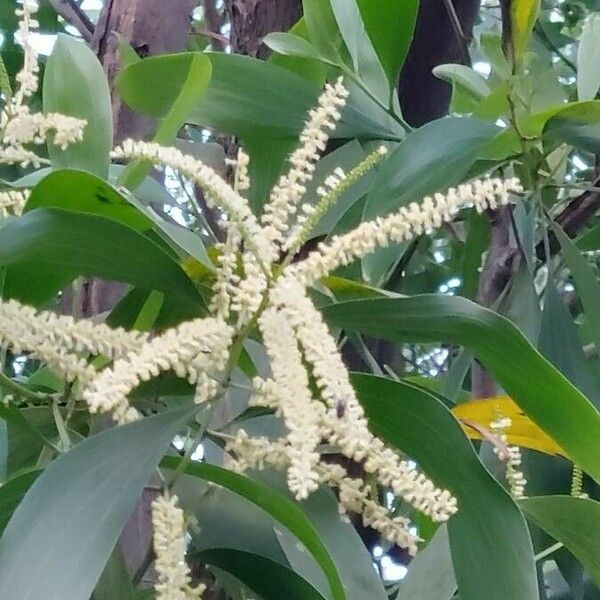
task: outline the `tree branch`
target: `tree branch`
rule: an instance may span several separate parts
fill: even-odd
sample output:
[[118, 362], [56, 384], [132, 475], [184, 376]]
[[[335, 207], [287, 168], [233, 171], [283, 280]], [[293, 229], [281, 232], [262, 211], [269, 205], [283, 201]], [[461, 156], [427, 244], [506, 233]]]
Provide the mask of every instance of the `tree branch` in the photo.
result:
[[72, 0], [49, 0], [49, 2], [56, 12], [60, 16], [69, 24], [77, 29], [83, 39], [87, 42], [91, 41], [94, 30], [94, 25], [84, 11]]

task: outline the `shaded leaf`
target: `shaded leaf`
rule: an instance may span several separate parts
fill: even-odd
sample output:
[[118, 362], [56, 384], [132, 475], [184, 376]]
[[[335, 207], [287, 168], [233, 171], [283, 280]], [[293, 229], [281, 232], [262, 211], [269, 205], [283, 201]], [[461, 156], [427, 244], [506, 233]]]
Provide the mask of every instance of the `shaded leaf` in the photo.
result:
[[210, 550], [199, 553], [198, 558], [202, 561], [220, 568], [234, 575], [248, 587], [265, 600], [279, 600], [283, 597], [292, 600], [326, 600], [316, 589], [290, 569], [285, 567], [279, 563], [258, 555], [232, 549], [220, 549], [218, 550]]
[[[448, 409], [431, 393], [409, 384], [368, 375], [354, 374], [352, 381], [367, 415], [370, 429], [385, 442], [400, 449], [414, 459], [436, 484], [450, 491], [457, 499], [459, 510], [448, 522], [452, 560], [462, 600], [502, 600], [511, 599], [534, 600], [538, 598], [532, 547], [525, 521], [520, 511], [506, 492], [483, 466], [469, 441]], [[401, 423], [411, 424], [402, 428]]]
[[86, 44], [68, 35], [59, 34], [52, 53], [47, 62], [43, 80], [43, 103], [45, 112], [54, 112], [87, 120], [82, 141], [71, 145], [64, 151], [51, 143], [48, 144], [48, 150], [54, 167], [69, 167], [91, 172], [103, 178], [107, 177], [110, 159], [109, 155], [112, 145], [112, 108], [108, 84], [102, 67], [96, 56]]
[[36, 600], [43, 597], [49, 600], [87, 600], [101, 574], [122, 529], [142, 490], [172, 438], [193, 413], [187, 408], [144, 419], [135, 423], [105, 431], [85, 440], [50, 464], [29, 490], [15, 512], [0, 539], [0, 597]]
[[519, 502], [524, 512], [534, 520], [537, 524], [554, 538], [559, 541], [580, 561], [597, 584], [600, 585], [600, 503], [590, 499], [565, 496], [545, 496], [524, 499]]
[[[193, 463], [186, 466], [184, 473], [218, 484], [242, 496], [251, 502], [257, 505], [286, 527], [303, 542], [306, 547], [313, 555], [322, 568], [327, 577], [335, 600], [345, 600], [345, 593], [335, 565], [312, 523], [296, 505], [274, 490], [258, 482], [235, 473], [207, 463]], [[161, 464], [166, 468], [173, 470], [177, 468], [181, 460], [177, 457], [165, 457]]]
[[87, 215], [51, 208], [42, 208], [30, 212], [17, 219], [12, 220], [3, 227], [0, 237], [0, 265], [36, 265], [38, 277], [55, 269], [61, 272], [68, 270], [77, 275], [95, 276], [182, 296], [192, 301], [199, 302], [200, 296], [177, 262], [159, 246], [134, 230], [114, 221], [93, 215]]
[[325, 307], [322, 312], [331, 325], [398, 342], [435, 342], [444, 341], [464, 345], [481, 360], [511, 397], [537, 425], [555, 440], [581, 468], [590, 474], [596, 481], [600, 481], [600, 415], [587, 398], [547, 361], [536, 350], [510, 321], [495, 313], [463, 298], [426, 295], [407, 298], [391, 299], [386, 298], [348, 302]]

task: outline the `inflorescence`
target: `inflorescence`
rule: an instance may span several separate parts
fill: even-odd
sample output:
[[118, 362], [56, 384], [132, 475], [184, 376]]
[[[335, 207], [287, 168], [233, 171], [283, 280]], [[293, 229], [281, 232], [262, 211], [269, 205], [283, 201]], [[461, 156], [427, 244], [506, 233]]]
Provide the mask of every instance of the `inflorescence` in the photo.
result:
[[[386, 157], [386, 148], [379, 148], [348, 174], [339, 168], [319, 187], [317, 204], [302, 203], [321, 153], [341, 116], [348, 94], [341, 80], [327, 85], [300, 136], [300, 144], [290, 157], [290, 168], [275, 185], [261, 217], [256, 217], [242, 193], [250, 187], [247, 155], [239, 151], [234, 186], [196, 158], [154, 143], [127, 140], [112, 152], [113, 159], [121, 161], [144, 159], [176, 170], [204, 190], [208, 204], [226, 214], [226, 241], [221, 245], [209, 317], [188, 321], [153, 337], [33, 310], [12, 301], [0, 303], [0, 343], [18, 353], [29, 353], [78, 386], [78, 392], [92, 413], [110, 413], [120, 425], [144, 416], [129, 401], [130, 394], [143, 382], [169, 370], [195, 385], [198, 405], [220, 400], [236, 362], [234, 352], [255, 327], [260, 332], [270, 363], [270, 377], [255, 379], [250, 404], [271, 410], [284, 421], [288, 434], [279, 439], [253, 438], [240, 428], [226, 446], [238, 471], [271, 467], [285, 471], [289, 488], [299, 501], [308, 497], [322, 484], [337, 490], [341, 514], [355, 513], [389, 540], [415, 553], [419, 539], [411, 530], [409, 518], [396, 514], [377, 500], [370, 487], [375, 482], [437, 522], [447, 521], [457, 510], [456, 501], [449, 492], [439, 489], [413, 466], [371, 433], [334, 338], [308, 294], [308, 288], [334, 270], [391, 243], [407, 241], [450, 222], [462, 208], [473, 207], [479, 211], [510, 203], [512, 195], [522, 192], [518, 179], [486, 179], [473, 181], [409, 205], [388, 216], [365, 222], [347, 234], [332, 237], [302, 260], [291, 262], [322, 216], [346, 190]], [[84, 123], [63, 115], [32, 114], [24, 102], [37, 90], [37, 62], [27, 34], [35, 25], [32, 2], [25, 0], [20, 13], [25, 62], [19, 77], [20, 89], [8, 102], [0, 117], [0, 162], [40, 163], [28, 145], [42, 143], [50, 133], [53, 143], [62, 147], [81, 139]], [[158, 498], [153, 504], [154, 544], [158, 576], [157, 597], [167, 599], [200, 597], [201, 589], [193, 589], [184, 559], [184, 518], [175, 496]], [[323, 447], [361, 465], [369, 484], [327, 459]], [[6, 191], [0, 198], [0, 209], [19, 211], [25, 195]], [[509, 461], [511, 489], [516, 496], [522, 494], [524, 481], [517, 476], [518, 456], [511, 454]], [[98, 372], [88, 359], [103, 355], [109, 365]]]

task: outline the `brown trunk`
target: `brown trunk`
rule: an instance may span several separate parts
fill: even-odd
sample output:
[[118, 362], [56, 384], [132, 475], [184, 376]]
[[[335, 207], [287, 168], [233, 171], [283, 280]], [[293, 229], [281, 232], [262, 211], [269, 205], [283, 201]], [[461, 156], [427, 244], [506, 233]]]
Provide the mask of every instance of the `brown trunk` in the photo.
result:
[[[520, 264], [521, 256], [517, 241], [515, 237], [512, 220], [511, 207], [503, 207], [496, 211], [490, 211], [491, 231], [490, 247], [481, 273], [477, 298], [477, 302], [483, 306], [490, 308], [494, 308], [513, 277]], [[494, 380], [480, 364], [475, 362], [472, 367], [471, 382], [471, 391], [473, 399], [491, 397], [497, 395], [497, 388]]]
[[[434, 119], [444, 116], [447, 112], [452, 90], [448, 84], [435, 77], [432, 73], [433, 68], [441, 64], [465, 62], [465, 45], [472, 38], [472, 30], [481, 0], [421, 0], [415, 34], [407, 59], [401, 74], [399, 85], [399, 95], [404, 116], [411, 125], [419, 126]], [[464, 35], [464, 39], [458, 34], [456, 25], [449, 13], [454, 11], [460, 24], [458, 28]], [[452, 7], [449, 12], [447, 5]]]
[[302, 16], [302, 5], [301, 0], [226, 0], [226, 4], [231, 20], [231, 41], [232, 49], [237, 53], [244, 54], [255, 57], [265, 58], [269, 51], [262, 45], [262, 38], [267, 34], [274, 31], [286, 31]]
[[153, 124], [150, 120], [139, 116], [122, 104], [114, 89], [113, 82], [119, 68], [118, 45], [117, 33], [142, 57], [185, 50], [191, 22], [190, 15], [197, 1], [191, 0], [106, 0], [91, 42], [92, 47], [97, 53], [105, 68], [113, 96], [113, 105], [115, 145], [127, 137], [143, 138], [152, 132]]

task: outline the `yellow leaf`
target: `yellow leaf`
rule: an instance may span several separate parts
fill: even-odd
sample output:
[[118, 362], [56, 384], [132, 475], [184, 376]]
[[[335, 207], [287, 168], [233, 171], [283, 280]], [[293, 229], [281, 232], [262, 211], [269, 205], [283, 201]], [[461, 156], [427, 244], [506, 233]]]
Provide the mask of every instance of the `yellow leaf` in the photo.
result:
[[461, 404], [452, 409], [453, 414], [458, 418], [465, 432], [470, 439], [482, 440], [483, 436], [480, 429], [489, 430], [490, 423], [499, 416], [511, 418], [511, 426], [507, 432], [507, 440], [509, 444], [533, 449], [547, 454], [567, 457], [566, 452], [549, 436], [527, 417], [513, 400], [507, 396], [499, 396], [492, 398], [476, 400]]
[[528, 46], [532, 32], [540, 10], [541, 0], [501, 0], [503, 20], [503, 37], [505, 52], [509, 59], [516, 63], [520, 60]]

